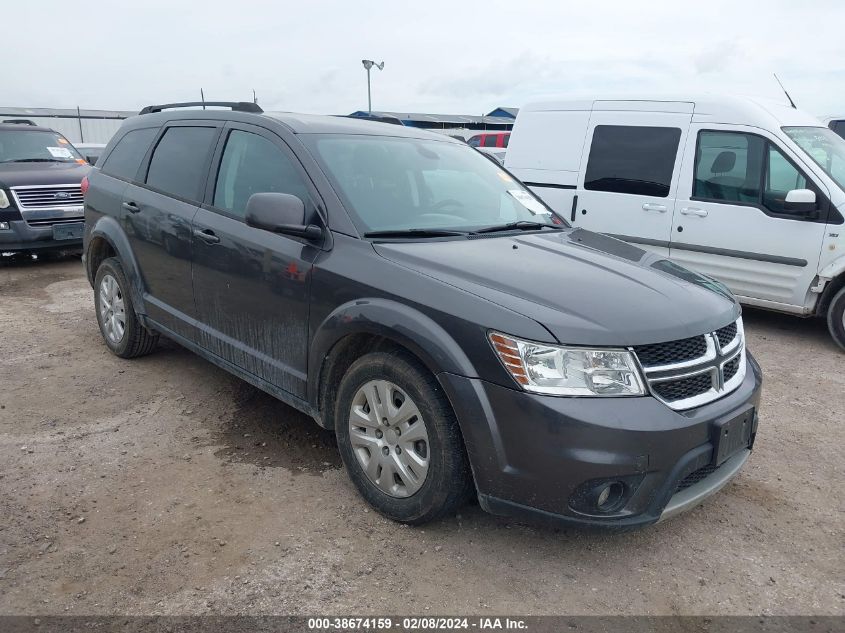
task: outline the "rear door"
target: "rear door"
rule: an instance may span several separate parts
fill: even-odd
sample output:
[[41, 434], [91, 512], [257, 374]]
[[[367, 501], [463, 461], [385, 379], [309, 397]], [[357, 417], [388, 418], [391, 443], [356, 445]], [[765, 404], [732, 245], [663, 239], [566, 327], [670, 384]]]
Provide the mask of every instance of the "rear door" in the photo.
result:
[[246, 204], [251, 194], [265, 192], [289, 193], [302, 199], [309, 214], [316, 216], [318, 194], [290, 148], [275, 134], [260, 127], [229, 122], [219, 145], [206, 194], [206, 202], [193, 219], [193, 288], [201, 331], [201, 343], [206, 349], [258, 377], [299, 397], [306, 394], [310, 271], [319, 249], [303, 239], [277, 234], [247, 226], [244, 220]]
[[[689, 112], [630, 111], [624, 112], [606, 109], [598, 101], [590, 118], [585, 155], [582, 159], [572, 216], [574, 225], [613, 236], [649, 249], [668, 255], [680, 161], [691, 118], [692, 104], [676, 104], [674, 109], [688, 109]], [[623, 102], [615, 107], [625, 107]]]
[[191, 223], [203, 194], [213, 149], [222, 125], [213, 121], [180, 121], [165, 124], [161, 130], [141, 170], [140, 183], [130, 183], [123, 193], [123, 222], [143, 278], [145, 293], [144, 299], [150, 318], [193, 341], [195, 333], [190, 321], [196, 316], [191, 275], [191, 258], [192, 254]]
[[[809, 176], [800, 159], [764, 130], [745, 126], [694, 123], [684, 160], [672, 235], [671, 258], [693, 269], [721, 280], [745, 302], [802, 313], [808, 301], [808, 291], [815, 277], [825, 230], [829, 193]], [[784, 200], [788, 190], [804, 188], [814, 190], [821, 209], [817, 217], [787, 213], [784, 209]]]

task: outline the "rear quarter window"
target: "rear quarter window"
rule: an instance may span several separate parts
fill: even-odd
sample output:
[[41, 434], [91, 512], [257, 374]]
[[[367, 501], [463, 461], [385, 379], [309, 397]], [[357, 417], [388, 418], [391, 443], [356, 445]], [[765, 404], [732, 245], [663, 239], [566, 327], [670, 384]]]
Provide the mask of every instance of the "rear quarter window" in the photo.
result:
[[135, 180], [139, 167], [151, 144], [159, 128], [144, 128], [129, 131], [120, 139], [101, 166], [101, 171], [106, 174], [128, 180]]
[[599, 125], [595, 127], [585, 177], [584, 189], [658, 197], [668, 197], [681, 134], [680, 128], [636, 126]]

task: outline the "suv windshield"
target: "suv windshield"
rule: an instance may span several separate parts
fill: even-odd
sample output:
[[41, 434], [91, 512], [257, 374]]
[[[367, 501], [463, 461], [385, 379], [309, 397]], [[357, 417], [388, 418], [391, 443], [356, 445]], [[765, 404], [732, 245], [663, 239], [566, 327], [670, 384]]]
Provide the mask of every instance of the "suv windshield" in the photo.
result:
[[817, 164], [836, 182], [841, 189], [845, 190], [845, 140], [828, 128], [822, 127], [783, 127], [784, 132]]
[[0, 162], [85, 162], [76, 150], [66, 139], [56, 132], [43, 130], [19, 129], [0, 131]]
[[564, 223], [527, 189], [481, 154], [465, 145], [446, 141], [379, 136], [349, 135], [315, 135], [306, 141], [339, 192], [362, 233], [424, 229], [430, 236], [434, 230], [469, 231], [515, 223], [525, 228], [563, 225]]

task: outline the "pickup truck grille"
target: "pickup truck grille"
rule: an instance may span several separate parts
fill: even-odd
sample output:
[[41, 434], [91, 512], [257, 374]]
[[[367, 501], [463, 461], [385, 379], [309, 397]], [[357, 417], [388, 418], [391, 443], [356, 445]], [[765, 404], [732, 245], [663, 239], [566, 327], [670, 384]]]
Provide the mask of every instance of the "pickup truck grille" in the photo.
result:
[[745, 344], [741, 318], [735, 322], [713, 332], [694, 337], [657, 344], [632, 347], [642, 367], [652, 394], [672, 409], [681, 410], [697, 407], [720, 398], [737, 388], [745, 376]]
[[80, 220], [83, 216], [83, 208], [84, 202], [80, 184], [41, 185], [12, 187], [11, 191], [15, 202], [24, 220], [32, 226], [42, 226], [74, 220]]

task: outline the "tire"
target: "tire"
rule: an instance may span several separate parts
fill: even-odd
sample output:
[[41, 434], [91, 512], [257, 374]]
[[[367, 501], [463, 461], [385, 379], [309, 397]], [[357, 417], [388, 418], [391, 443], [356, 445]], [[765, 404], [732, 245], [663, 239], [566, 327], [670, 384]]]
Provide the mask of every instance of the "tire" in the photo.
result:
[[[341, 381], [335, 406], [335, 428], [339, 449], [348, 474], [360, 493], [378, 512], [395, 521], [416, 525], [422, 524], [454, 512], [468, 501], [474, 490], [470, 468], [456, 419], [444, 392], [432, 374], [411, 355], [403, 351], [386, 351], [368, 354], [353, 363]], [[408, 420], [387, 424], [378, 425], [375, 421], [380, 411], [397, 421], [416, 411]], [[372, 464], [375, 458], [381, 464], [369, 469], [365, 463]], [[377, 412], [369, 408], [369, 401], [376, 401]], [[392, 400], [393, 404], [384, 407], [384, 400]], [[380, 474], [376, 481], [368, 472]], [[427, 469], [419, 465], [427, 460]], [[395, 433], [399, 427], [404, 436]], [[375, 396], [374, 388], [381, 396]]]
[[827, 318], [828, 328], [833, 339], [845, 351], [845, 286], [834, 295], [828, 308]]
[[[142, 326], [136, 315], [129, 290], [129, 285], [118, 259], [113, 257], [104, 260], [97, 270], [94, 283], [95, 311], [101, 334], [110, 351], [121, 358], [133, 358], [148, 354], [154, 350], [158, 340], [158, 335], [151, 332]], [[116, 308], [112, 311], [117, 319], [111, 320], [109, 308], [112, 304]], [[122, 316], [122, 330], [115, 324], [120, 322], [120, 316]]]

